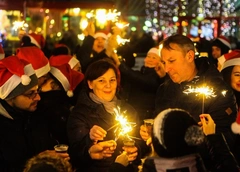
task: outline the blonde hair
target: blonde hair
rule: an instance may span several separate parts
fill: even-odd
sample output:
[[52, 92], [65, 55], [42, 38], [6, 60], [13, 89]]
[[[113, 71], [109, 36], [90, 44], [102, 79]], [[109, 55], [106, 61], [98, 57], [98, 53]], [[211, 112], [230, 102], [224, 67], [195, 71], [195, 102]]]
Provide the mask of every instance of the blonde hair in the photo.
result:
[[50, 154], [46, 153], [43, 152], [35, 156], [28, 160], [25, 166], [25, 168], [23, 172], [37, 172], [44, 168], [53, 169], [50, 171], [61, 172], [73, 172], [73, 170], [71, 164], [66, 160], [65, 160], [57, 155]]

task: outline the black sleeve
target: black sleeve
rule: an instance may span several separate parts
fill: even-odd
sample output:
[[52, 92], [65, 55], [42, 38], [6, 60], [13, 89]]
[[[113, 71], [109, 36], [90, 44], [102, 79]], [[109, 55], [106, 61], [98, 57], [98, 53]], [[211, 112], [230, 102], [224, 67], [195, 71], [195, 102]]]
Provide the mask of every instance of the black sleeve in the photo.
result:
[[224, 171], [239, 172], [239, 167], [235, 159], [235, 158], [229, 149], [229, 148], [223, 135], [221, 134], [215, 134], [213, 135], [208, 135], [207, 138], [207, 145], [210, 151], [210, 155], [213, 162], [214, 162], [216, 172], [217, 171]]

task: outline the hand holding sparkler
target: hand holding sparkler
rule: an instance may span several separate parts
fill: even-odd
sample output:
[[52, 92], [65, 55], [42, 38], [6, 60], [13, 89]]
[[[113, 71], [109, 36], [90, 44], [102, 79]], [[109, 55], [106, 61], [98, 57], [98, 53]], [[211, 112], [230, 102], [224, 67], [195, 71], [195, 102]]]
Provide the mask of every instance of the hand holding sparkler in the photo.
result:
[[90, 134], [90, 139], [96, 144], [98, 140], [103, 140], [104, 138], [105, 137], [106, 137], [107, 132], [102, 128], [99, 126], [95, 125], [90, 129], [89, 136]]
[[203, 131], [205, 135], [215, 134], [215, 131], [216, 125], [212, 118], [211, 118], [210, 114], [201, 114], [200, 117], [201, 122]]

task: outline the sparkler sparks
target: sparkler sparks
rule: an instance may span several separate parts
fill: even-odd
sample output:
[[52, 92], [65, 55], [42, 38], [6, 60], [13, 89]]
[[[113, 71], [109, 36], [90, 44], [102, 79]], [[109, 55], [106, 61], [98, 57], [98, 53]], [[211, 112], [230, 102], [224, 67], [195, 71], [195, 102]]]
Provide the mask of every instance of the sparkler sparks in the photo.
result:
[[123, 45], [127, 42], [131, 42], [130, 41], [129, 39], [125, 39], [121, 38], [118, 34], [117, 37], [117, 41], [118, 45]]
[[120, 107], [116, 107], [118, 108], [114, 108], [114, 114], [116, 117], [115, 119], [117, 122], [118, 123], [108, 129], [107, 131], [112, 130], [110, 129], [117, 128], [114, 130], [115, 136], [115, 141], [117, 141], [118, 140], [120, 136], [125, 136], [129, 138], [132, 136], [127, 135], [134, 129], [132, 128], [136, 126], [136, 123], [132, 122], [130, 122], [128, 121], [126, 116], [124, 116], [126, 112], [127, 111], [125, 111], [121, 113]]
[[189, 86], [189, 88], [184, 90], [183, 93], [187, 94], [194, 93], [197, 95], [195, 96], [202, 95], [202, 113], [204, 113], [204, 104], [205, 98], [217, 97], [216, 96], [214, 90], [208, 86], [197, 87], [193, 88], [194, 87]]
[[197, 95], [195, 96], [202, 95], [206, 98], [215, 97], [216, 97], [215, 93], [213, 89], [214, 88], [207, 87], [209, 86], [195, 87], [196, 88], [189, 86], [189, 88], [184, 90], [183, 93], [187, 94], [194, 93]]

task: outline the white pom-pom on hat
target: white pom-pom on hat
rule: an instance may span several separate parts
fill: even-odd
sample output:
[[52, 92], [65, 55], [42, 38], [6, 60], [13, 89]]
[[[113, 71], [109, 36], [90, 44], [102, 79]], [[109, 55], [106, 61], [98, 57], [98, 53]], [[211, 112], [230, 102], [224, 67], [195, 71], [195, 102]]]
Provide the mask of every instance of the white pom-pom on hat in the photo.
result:
[[73, 97], [73, 92], [74, 91], [71, 90], [67, 91], [68, 98], [69, 97]]
[[21, 78], [21, 83], [24, 85], [28, 85], [31, 81], [30, 77], [26, 75], [22, 75]]
[[236, 121], [233, 123], [232, 122], [231, 128], [233, 132], [233, 133], [238, 134], [240, 134], [240, 110], [239, 110]]

